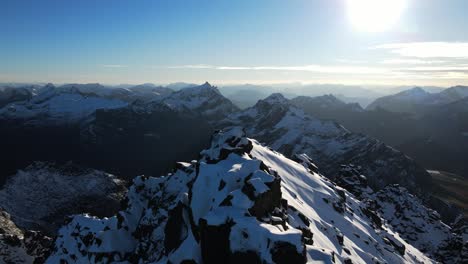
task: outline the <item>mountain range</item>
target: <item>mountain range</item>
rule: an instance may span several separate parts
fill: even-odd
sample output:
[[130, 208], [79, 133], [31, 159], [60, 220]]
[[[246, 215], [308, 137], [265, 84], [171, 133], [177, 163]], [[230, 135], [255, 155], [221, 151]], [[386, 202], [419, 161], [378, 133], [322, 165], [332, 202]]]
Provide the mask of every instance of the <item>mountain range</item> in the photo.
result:
[[[377, 139], [354, 131], [341, 121], [325, 120], [344, 112], [358, 115], [379, 111], [400, 116], [406, 114], [360, 108], [359, 104], [347, 104], [330, 95], [315, 98], [301, 97], [290, 100], [279, 94], [273, 94], [242, 111], [216, 88], [206, 83], [198, 86], [189, 85], [176, 90], [147, 84], [133, 87], [111, 88], [95, 84], [29, 86], [15, 92], [4, 88], [0, 94], [4, 104], [0, 111], [1, 139], [7, 154], [7, 165], [2, 168], [0, 194], [8, 205], [4, 210], [5, 223], [12, 229], [0, 238], [0, 255], [17, 258], [44, 260], [49, 253], [48, 263], [129, 262], [213, 263], [246, 261], [256, 263], [300, 263], [315, 261], [351, 263], [372, 262], [389, 263], [442, 261], [448, 263], [461, 263], [467, 259], [466, 226], [454, 207], [432, 194], [439, 188], [425, 168], [405, 154]], [[39, 255], [27, 249], [24, 232], [31, 229], [39, 230], [45, 241], [55, 240], [55, 247], [38, 245]], [[108, 201], [122, 198], [126, 189], [121, 182], [133, 182], [120, 210]], [[54, 201], [50, 208], [32, 205], [29, 216], [21, 197], [45, 204]], [[452, 109], [466, 109], [459, 99], [450, 103]], [[85, 212], [95, 215], [79, 215], [66, 220], [67, 215]], [[44, 200], [37, 199], [36, 193], [46, 193]], [[142, 174], [165, 177], [134, 177]], [[70, 159], [74, 163], [77, 169], [70, 169]], [[93, 199], [110, 206], [99, 206]], [[437, 236], [426, 236], [437, 229]], [[8, 245], [11, 236], [17, 242]], [[57, 223], [45, 228], [47, 222]], [[114, 187], [101, 189], [92, 186]], [[179, 160], [193, 160], [185, 164]], [[56, 175], [46, 179], [42, 175]]]

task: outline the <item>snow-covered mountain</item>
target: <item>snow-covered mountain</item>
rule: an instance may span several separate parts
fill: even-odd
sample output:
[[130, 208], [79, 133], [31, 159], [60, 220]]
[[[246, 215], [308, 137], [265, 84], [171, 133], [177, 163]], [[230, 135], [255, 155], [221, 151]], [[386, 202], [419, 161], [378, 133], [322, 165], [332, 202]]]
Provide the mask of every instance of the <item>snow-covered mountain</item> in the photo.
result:
[[294, 106], [280, 94], [274, 94], [260, 101], [253, 107], [231, 115], [221, 122], [219, 127], [230, 125], [238, 125], [246, 127], [248, 135], [264, 142], [274, 149], [288, 156], [300, 153], [305, 153], [314, 160], [324, 174], [332, 177], [338, 173], [341, 164], [354, 164], [361, 167], [364, 174], [368, 176], [370, 185], [375, 188], [379, 189], [389, 184], [398, 183], [408, 188], [413, 192], [419, 192], [423, 189], [427, 190], [431, 185], [431, 179], [428, 173], [411, 159], [402, 153], [375, 139], [370, 138], [362, 134], [352, 133], [334, 121], [324, 121], [305, 114], [304, 111]]
[[161, 101], [172, 109], [177, 111], [189, 113], [196, 113], [210, 120], [216, 120], [224, 117], [233, 112], [239, 109], [230, 101], [221, 94], [218, 89], [207, 82], [198, 86], [190, 86], [177, 91], [162, 99]]
[[120, 202], [126, 191], [125, 183], [110, 174], [95, 170], [82, 168], [76, 165], [68, 164], [60, 166], [41, 162], [36, 162], [23, 170], [19, 170], [17, 174], [10, 176], [0, 190], [0, 206], [10, 214], [12, 219], [20, 228], [38, 230], [51, 234], [55, 234], [60, 226], [64, 223], [66, 216], [78, 213], [87, 212], [102, 216], [108, 216], [119, 210]]
[[390, 185], [377, 192], [368, 187], [366, 177], [360, 173], [358, 167], [351, 165], [343, 165], [339, 175], [334, 178], [335, 183], [349, 191], [361, 200], [370, 210], [375, 212], [389, 225], [400, 234], [403, 239], [423, 252], [432, 258], [443, 263], [465, 263], [468, 259], [468, 238], [463, 236], [468, 230], [468, 226], [461, 226], [458, 228], [452, 228], [442, 222], [439, 214], [433, 210], [429, 209], [423, 205], [420, 199], [409, 193], [405, 188], [398, 185]]
[[30, 87], [5, 87], [0, 89], [0, 108], [10, 103], [18, 101], [22, 101], [30, 99], [33, 95], [31, 91]]
[[165, 104], [175, 111], [196, 114], [211, 119], [218, 119], [238, 109], [219, 92], [217, 88], [206, 83], [198, 86], [191, 86], [175, 91], [167, 87], [157, 86], [147, 84], [124, 88], [107, 87], [99, 84], [68, 84], [57, 87], [51, 84], [40, 87], [26, 87], [6, 88], [0, 91], [0, 119], [7, 120], [18, 120], [26, 124], [51, 125], [76, 124], [91, 119], [96, 110], [122, 108], [135, 103], [139, 105], [148, 104], [148, 108], [155, 104]]
[[365, 109], [374, 110], [379, 108], [394, 112], [400, 112], [417, 113], [425, 110], [426, 107], [448, 104], [464, 98], [468, 96], [468, 86], [454, 86], [446, 89], [438, 93], [430, 93], [419, 87], [414, 88], [400, 92], [396, 94], [382, 97], [377, 99]]
[[301, 163], [297, 163], [245, 136], [244, 131], [239, 128], [232, 128], [214, 135], [210, 148], [201, 152], [200, 160], [187, 163], [178, 163], [176, 171], [164, 177], [137, 177], [129, 191], [125, 209], [113, 217], [101, 219], [87, 215], [78, 215], [60, 230], [52, 253], [47, 263], [273, 263], [431, 263], [434, 262], [401, 238], [374, 212], [352, 194], [335, 185], [331, 181], [309, 169], [314, 167], [303, 154]]
[[307, 113], [317, 118], [330, 120], [329, 119], [335, 120], [337, 115], [340, 116], [344, 114], [351, 116], [358, 115], [366, 111], [357, 103], [346, 103], [339, 99], [333, 95], [329, 94], [330, 95], [316, 96], [318, 97], [300, 96], [291, 99], [290, 103], [302, 109]]
[[455, 101], [468, 97], [468, 86], [455, 86], [444, 90], [440, 92], [440, 96], [446, 98], [451, 101]]
[[323, 111], [351, 111], [362, 112], [363, 110], [358, 103], [346, 103], [335, 97], [334, 95], [329, 94], [327, 95], [319, 96], [315, 97], [303, 96], [299, 96], [291, 99], [291, 103], [301, 108], [306, 107], [313, 107], [317, 109], [321, 109]]
[[123, 107], [129, 103], [125, 100], [127, 91], [123, 89], [113, 89], [107, 88], [98, 84], [89, 84], [77, 85], [73, 84], [56, 87], [52, 84], [48, 84], [41, 89], [38, 94], [26, 100], [13, 102], [6, 105], [0, 109], [0, 119], [7, 120], [20, 120], [30, 124], [44, 125], [45, 124], [66, 124], [75, 123], [84, 120], [98, 109], [106, 109]]

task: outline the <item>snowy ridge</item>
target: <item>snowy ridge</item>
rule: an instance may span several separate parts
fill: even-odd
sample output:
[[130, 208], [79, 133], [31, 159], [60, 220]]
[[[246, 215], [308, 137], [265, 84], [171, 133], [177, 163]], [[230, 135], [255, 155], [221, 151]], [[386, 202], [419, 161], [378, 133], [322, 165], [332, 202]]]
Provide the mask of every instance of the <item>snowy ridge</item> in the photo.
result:
[[367, 107], [368, 110], [372, 110], [380, 108], [396, 112], [409, 112], [420, 111], [422, 107], [427, 106], [442, 105], [454, 102], [462, 99], [468, 97], [468, 86], [454, 86], [446, 89], [438, 93], [430, 93], [419, 87], [417, 87], [392, 95], [382, 97], [377, 99]]
[[51, 84], [40, 87], [28, 87], [6, 88], [0, 91], [0, 119], [26, 121], [27, 124], [43, 125], [48, 124], [76, 124], [93, 118], [93, 114], [98, 110], [113, 109], [125, 107], [134, 104], [140, 105], [147, 104], [149, 109], [156, 104], [165, 104], [173, 110], [190, 114], [200, 115], [211, 120], [222, 118], [238, 109], [230, 101], [220, 94], [217, 88], [207, 83], [197, 86], [190, 86], [177, 91], [165, 87], [146, 84], [125, 88], [115, 88], [103, 86], [99, 84], [68, 84], [57, 87]]
[[301, 108], [313, 107], [316, 109], [322, 109], [325, 111], [334, 111], [341, 110], [345, 111], [346, 110], [356, 112], [360, 112], [364, 111], [361, 106], [357, 103], [346, 103], [337, 98], [331, 94], [326, 95], [313, 97], [307, 96], [299, 96], [291, 99], [291, 103]]
[[167, 105], [174, 110], [179, 111], [193, 113], [198, 113], [207, 118], [212, 120], [221, 118], [239, 109], [230, 101], [221, 94], [218, 89], [206, 82], [203, 85], [184, 88], [173, 93], [159, 101]]
[[59, 87], [48, 84], [42, 88], [38, 94], [32, 97], [27, 100], [10, 103], [0, 109], [0, 119], [24, 120], [31, 124], [66, 124], [75, 123], [84, 120], [98, 109], [109, 109], [123, 107], [129, 104], [123, 99], [123, 95], [116, 89], [112, 89], [106, 88], [97, 84], [75, 85], [66, 85]]
[[108, 263], [112, 262], [129, 263], [298, 263], [321, 261], [325, 263], [433, 263], [424, 254], [405, 242], [384, 224], [377, 226], [362, 203], [351, 194], [308, 168], [314, 168], [306, 156], [300, 156], [302, 164], [297, 163], [247, 137], [242, 129], [235, 127], [225, 131], [220, 131], [213, 136], [211, 147], [201, 152], [201, 160], [188, 163], [177, 163], [174, 173], [158, 178], [140, 176], [136, 178], [129, 191], [125, 209], [113, 217], [101, 219], [85, 215], [76, 216], [60, 230], [53, 252], [46, 263]]
[[462, 226], [453, 229], [442, 222], [439, 214], [431, 209], [426, 208], [418, 198], [411, 194], [403, 187], [396, 185], [390, 185], [379, 191], [375, 192], [367, 186], [366, 177], [360, 174], [359, 169], [352, 165], [344, 166], [334, 181], [340, 186], [351, 192], [365, 204], [369, 210], [377, 213], [388, 225], [392, 226], [393, 230], [399, 233], [403, 239], [423, 252], [434, 259], [443, 263], [465, 263], [468, 259], [468, 242], [467, 238], [462, 236], [468, 231], [466, 226]]
[[260, 100], [255, 106], [229, 116], [218, 125], [222, 127], [232, 125], [247, 127], [247, 135], [267, 144], [267, 145], [291, 158], [295, 154], [304, 153], [313, 158], [317, 165], [326, 176], [333, 177], [338, 173], [341, 164], [354, 164], [361, 167], [362, 172], [367, 175], [371, 186], [379, 189], [391, 183], [399, 183], [412, 191], [416, 192], [430, 184], [430, 175], [413, 161], [402, 153], [390, 147], [379, 141], [357, 133], [352, 133], [334, 121], [324, 121], [305, 114], [304, 111], [294, 106], [287, 99], [277, 100], [278, 96], [283, 96], [276, 94], [274, 101], [269, 97], [264, 100]]

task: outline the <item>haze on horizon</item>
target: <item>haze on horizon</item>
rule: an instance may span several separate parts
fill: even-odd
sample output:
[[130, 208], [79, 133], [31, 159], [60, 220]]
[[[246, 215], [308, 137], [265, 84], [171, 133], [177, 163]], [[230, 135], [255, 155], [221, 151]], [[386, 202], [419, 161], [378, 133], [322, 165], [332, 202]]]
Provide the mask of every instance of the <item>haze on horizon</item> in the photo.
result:
[[468, 18], [466, 14], [468, 2], [463, 0], [312, 0], [283, 1], [279, 0], [199, 1], [109, 1], [69, 1], [47, 0], [42, 1], [8, 0], [0, 3], [0, 82], [33, 82], [78, 83], [95, 82], [112, 84], [127, 83], [167, 83], [180, 81], [201, 83], [207, 80], [217, 84], [244, 83], [264, 84], [297, 82], [308, 83], [450, 86], [468, 84]]

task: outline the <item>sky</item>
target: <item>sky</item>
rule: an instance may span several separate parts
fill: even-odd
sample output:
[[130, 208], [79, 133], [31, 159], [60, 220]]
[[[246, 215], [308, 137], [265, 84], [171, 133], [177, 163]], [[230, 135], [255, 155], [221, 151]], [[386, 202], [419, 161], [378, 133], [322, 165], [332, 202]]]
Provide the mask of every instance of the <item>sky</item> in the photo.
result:
[[107, 83], [107, 84], [192, 82], [199, 83], [206, 81], [217, 84], [253, 83], [262, 84], [297, 82], [308, 83], [451, 86], [468, 84], [468, 1], [461, 0], [228, 0], [207, 1], [203, 0], [79, 0], [0, 0], [0, 82]]

